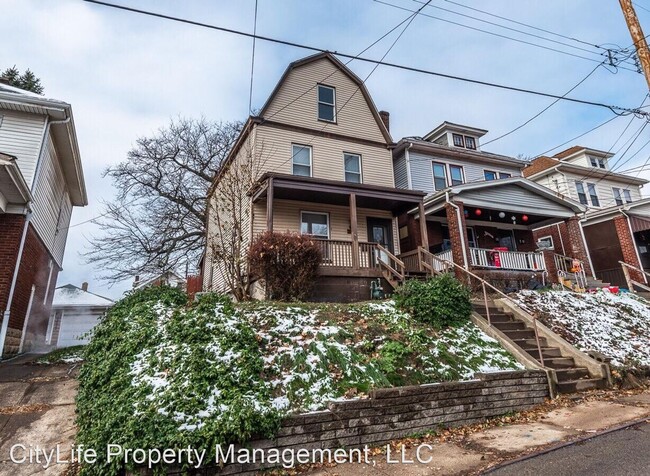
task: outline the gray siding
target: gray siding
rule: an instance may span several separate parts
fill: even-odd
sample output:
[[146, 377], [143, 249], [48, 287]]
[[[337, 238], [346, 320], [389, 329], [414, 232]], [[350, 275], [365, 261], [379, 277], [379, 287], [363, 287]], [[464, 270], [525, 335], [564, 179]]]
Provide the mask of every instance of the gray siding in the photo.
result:
[[0, 152], [12, 155], [16, 157], [18, 166], [27, 184], [31, 187], [32, 185], [38, 157], [41, 146], [45, 124], [46, 115], [29, 114], [4, 110], [0, 110]]
[[520, 208], [524, 208], [530, 211], [531, 214], [542, 211], [545, 216], [549, 213], [566, 213], [568, 209], [560, 204], [550, 199], [531, 192], [517, 185], [512, 184], [503, 186], [486, 188], [478, 190], [470, 190], [463, 192], [461, 200], [465, 202], [478, 201], [485, 204], [488, 208], [490, 203], [501, 206], [505, 203], [515, 204]]
[[408, 189], [408, 177], [407, 170], [406, 157], [405, 152], [398, 157], [394, 160], [393, 165], [394, 173], [395, 187], [404, 189]]
[[412, 189], [431, 193], [435, 191], [433, 185], [433, 175], [431, 162], [434, 161], [449, 164], [462, 166], [464, 173], [466, 183], [484, 181], [484, 170], [490, 170], [509, 173], [513, 176], [521, 176], [520, 168], [509, 166], [494, 166], [490, 164], [484, 164], [473, 161], [452, 159], [425, 154], [411, 151], [409, 161], [411, 173]]

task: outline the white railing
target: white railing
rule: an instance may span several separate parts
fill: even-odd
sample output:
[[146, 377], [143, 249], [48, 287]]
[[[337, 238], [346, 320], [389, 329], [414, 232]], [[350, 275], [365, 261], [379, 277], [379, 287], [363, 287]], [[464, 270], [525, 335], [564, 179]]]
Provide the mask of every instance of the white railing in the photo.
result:
[[558, 274], [559, 282], [564, 285], [565, 278], [570, 278], [572, 275], [580, 289], [586, 289], [588, 284], [583, 262], [577, 259], [555, 253], [554, 256], [554, 260]]
[[434, 256], [439, 260], [433, 260], [432, 265], [435, 271], [443, 272], [447, 270], [447, 267], [441, 262], [449, 261], [453, 261], [453, 255], [451, 249], [434, 254]]
[[539, 252], [527, 252], [501, 251], [478, 248], [469, 248], [471, 266], [484, 268], [529, 271], [544, 271], [546, 268], [543, 253]]

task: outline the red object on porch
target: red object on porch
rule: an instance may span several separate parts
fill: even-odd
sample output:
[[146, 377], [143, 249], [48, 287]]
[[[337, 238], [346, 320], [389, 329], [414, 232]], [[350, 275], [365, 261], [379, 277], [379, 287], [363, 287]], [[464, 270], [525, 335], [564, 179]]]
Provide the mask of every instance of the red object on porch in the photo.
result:
[[509, 248], [505, 247], [496, 247], [492, 248], [492, 258], [494, 262], [494, 266], [497, 267], [501, 267], [500, 254], [501, 251], [507, 252]]

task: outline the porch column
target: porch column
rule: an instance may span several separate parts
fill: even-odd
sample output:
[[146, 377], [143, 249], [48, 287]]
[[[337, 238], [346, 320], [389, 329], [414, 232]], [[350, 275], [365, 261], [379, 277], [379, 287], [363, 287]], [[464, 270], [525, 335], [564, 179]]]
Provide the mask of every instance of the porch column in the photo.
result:
[[428, 251], [429, 249], [428, 235], [427, 228], [425, 211], [422, 199], [418, 205], [419, 212], [420, 238], [421, 243], [420, 244], [424, 249]]
[[[631, 232], [629, 221], [627, 217], [623, 215], [619, 215], [614, 218], [614, 222], [622, 253], [624, 262], [632, 266], [642, 269], [637, 252], [636, 245], [633, 235]], [[645, 278], [643, 274], [633, 269], [628, 269], [631, 279], [644, 284]]]
[[273, 179], [272, 177], [268, 179], [267, 196], [267, 208], [266, 212], [267, 224], [267, 231], [273, 231], [273, 194], [274, 190], [273, 183]]
[[468, 269], [470, 264], [469, 257], [469, 243], [467, 237], [464, 210], [464, 206], [462, 202], [454, 202], [455, 206], [449, 203], [445, 204], [448, 225], [451, 244], [453, 262]]
[[357, 215], [356, 198], [356, 194], [352, 193], [349, 196], [350, 221], [351, 227], [352, 249], [352, 265], [353, 269], [359, 269], [359, 248]]
[[591, 265], [580, 222], [580, 218], [576, 216], [566, 219], [566, 223], [569, 239], [569, 247], [571, 251], [571, 256], [576, 259], [582, 261], [585, 273], [593, 277], [594, 275]]

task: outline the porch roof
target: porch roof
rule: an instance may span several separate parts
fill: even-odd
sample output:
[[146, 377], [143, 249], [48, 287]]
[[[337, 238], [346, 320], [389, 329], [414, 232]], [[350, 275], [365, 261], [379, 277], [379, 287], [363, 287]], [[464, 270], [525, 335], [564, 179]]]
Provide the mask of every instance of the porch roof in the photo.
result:
[[[426, 215], [435, 213], [443, 209], [447, 201], [447, 197], [453, 201], [459, 201], [466, 205], [474, 207], [482, 207], [518, 213], [554, 218], [560, 217], [567, 218], [586, 211], [585, 206], [573, 200], [560, 197], [548, 189], [523, 177], [513, 177], [511, 178], [462, 184], [450, 187], [429, 196], [423, 201]], [[416, 214], [418, 210], [414, 209], [409, 213]]]
[[650, 220], [650, 197], [648, 197], [640, 200], [622, 205], [616, 205], [599, 210], [591, 211], [586, 215], [585, 226], [591, 225], [612, 219], [617, 216], [623, 214], [631, 216], [637, 216], [642, 219]]
[[317, 178], [275, 173], [265, 173], [259, 180], [251, 193], [253, 202], [256, 202], [262, 198], [266, 197], [271, 179], [273, 184], [273, 198], [321, 203], [348, 206], [350, 194], [355, 194], [357, 207], [364, 208], [389, 210], [395, 213], [402, 213], [420, 203], [426, 194], [424, 192], [373, 185], [343, 182]]
[[12, 207], [17, 207], [23, 211], [25, 207], [32, 199], [29, 188], [16, 163], [16, 158], [6, 154], [0, 153], [0, 213], [10, 212]]

